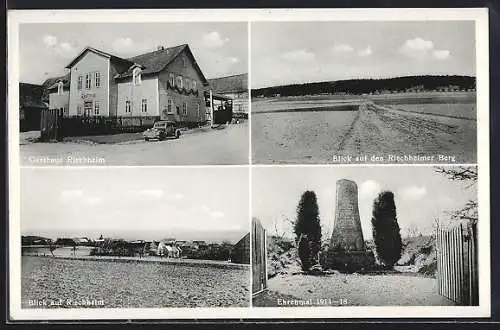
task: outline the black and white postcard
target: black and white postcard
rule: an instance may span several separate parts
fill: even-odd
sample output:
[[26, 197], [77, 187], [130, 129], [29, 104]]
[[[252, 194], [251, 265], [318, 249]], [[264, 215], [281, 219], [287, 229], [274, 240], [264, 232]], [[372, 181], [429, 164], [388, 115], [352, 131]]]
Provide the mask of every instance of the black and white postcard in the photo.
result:
[[391, 9], [309, 9], [97, 10], [13, 11], [8, 13], [9, 271], [9, 318], [15, 321], [280, 319], [371, 318], [461, 318], [488, 317], [491, 313], [490, 238], [488, 9]]
[[159, 22], [155, 23], [45, 23], [19, 24], [19, 120], [21, 164], [28, 165], [216, 165], [248, 163], [248, 98], [247, 23], [233, 23]]
[[21, 242], [21, 309], [74, 308], [145, 308], [248, 307], [250, 303], [250, 267], [248, 189], [248, 170], [244, 168], [212, 169], [208, 174], [204, 168], [136, 168], [114, 169], [81, 169], [75, 170], [30, 168], [22, 169], [20, 238]]
[[445, 163], [450, 164], [473, 163], [477, 162], [476, 43], [475, 21], [402, 21], [308, 22], [257, 22], [252, 25], [252, 146], [253, 164], [279, 164], [424, 163]]
[[[303, 307], [322, 306], [477, 306], [479, 302], [479, 241], [485, 237], [477, 235], [478, 221], [477, 166], [432, 167], [343, 167], [314, 167], [258, 168], [253, 171], [253, 202], [254, 232], [253, 261], [253, 306]], [[265, 245], [259, 244], [262, 239], [266, 241]]]

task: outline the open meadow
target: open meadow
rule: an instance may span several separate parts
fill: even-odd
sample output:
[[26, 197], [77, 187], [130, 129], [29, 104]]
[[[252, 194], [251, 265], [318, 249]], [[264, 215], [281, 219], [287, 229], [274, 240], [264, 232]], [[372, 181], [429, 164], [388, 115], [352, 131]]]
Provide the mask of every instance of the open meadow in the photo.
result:
[[[361, 96], [352, 96], [349, 101], [345, 95], [329, 98], [324, 95], [312, 97], [257, 98], [252, 105], [252, 147], [253, 163], [263, 164], [282, 163], [337, 163], [335, 156], [368, 157], [360, 162], [367, 163], [431, 163], [472, 163], [476, 161], [476, 144], [477, 138], [475, 94], [467, 92], [455, 93], [409, 93]], [[423, 157], [424, 161], [403, 159], [405, 155]], [[377, 155], [376, 160], [370, 158]]]
[[[29, 300], [60, 301], [102, 301], [103, 305], [78, 307], [126, 308], [167, 307], [244, 307], [249, 305], [249, 274], [247, 269], [225, 268], [194, 264], [190, 266], [149, 262], [121, 262], [61, 259], [46, 257], [26, 257], [22, 258], [22, 273], [21, 290], [22, 308], [36, 307], [29, 304]], [[48, 306], [43, 308], [58, 307], [72, 307], [67, 305], [61, 306]]]

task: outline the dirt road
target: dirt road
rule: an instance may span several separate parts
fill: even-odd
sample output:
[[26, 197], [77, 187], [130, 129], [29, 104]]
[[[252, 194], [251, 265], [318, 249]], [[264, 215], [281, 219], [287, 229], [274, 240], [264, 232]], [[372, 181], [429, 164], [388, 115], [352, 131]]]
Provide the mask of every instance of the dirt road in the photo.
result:
[[248, 146], [248, 123], [230, 126], [225, 129], [182, 135], [180, 139], [171, 139], [163, 141], [154, 141], [148, 142], [141, 140], [112, 144], [78, 143], [72, 142], [50, 143], [31, 143], [20, 146], [20, 160], [22, 165], [83, 165], [87, 166], [100, 165], [223, 165], [248, 164], [249, 159]]
[[[315, 305], [322, 305], [371, 306], [446, 306], [453, 305], [453, 302], [437, 294], [437, 281], [433, 278], [410, 276], [388, 275], [370, 275], [340, 274], [331, 276], [311, 276], [307, 275], [277, 276], [268, 281], [269, 291], [278, 293], [274, 296], [294, 297], [303, 301], [309, 300]], [[268, 298], [264, 301], [269, 307], [273, 302], [275, 307], [279, 302]], [[260, 301], [256, 305], [263, 306]]]
[[[368, 106], [355, 120], [339, 146], [337, 155], [376, 155], [378, 159], [369, 162], [392, 163], [476, 163], [476, 121], [449, 117], [400, 111], [389, 107], [382, 107]], [[412, 158], [405, 159], [405, 156], [412, 156]]]
[[290, 112], [265, 110], [267, 105], [263, 103], [261, 109], [252, 115], [252, 147], [253, 163], [261, 164], [284, 163], [445, 163], [475, 163], [477, 158], [476, 137], [477, 122], [472, 119], [454, 118], [453, 116], [426, 114], [399, 110], [390, 106], [384, 107], [375, 105], [368, 101], [357, 111], [336, 111], [334, 107], [329, 111], [307, 111], [290, 104]]

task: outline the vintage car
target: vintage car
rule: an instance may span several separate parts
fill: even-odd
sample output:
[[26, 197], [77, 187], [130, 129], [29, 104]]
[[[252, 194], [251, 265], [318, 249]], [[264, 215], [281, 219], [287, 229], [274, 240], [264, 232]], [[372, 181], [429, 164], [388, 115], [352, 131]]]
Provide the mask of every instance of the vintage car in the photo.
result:
[[163, 140], [168, 137], [179, 138], [181, 134], [180, 130], [175, 122], [171, 121], [158, 121], [154, 123], [153, 128], [150, 128], [143, 132], [144, 139], [147, 141], [154, 139]]

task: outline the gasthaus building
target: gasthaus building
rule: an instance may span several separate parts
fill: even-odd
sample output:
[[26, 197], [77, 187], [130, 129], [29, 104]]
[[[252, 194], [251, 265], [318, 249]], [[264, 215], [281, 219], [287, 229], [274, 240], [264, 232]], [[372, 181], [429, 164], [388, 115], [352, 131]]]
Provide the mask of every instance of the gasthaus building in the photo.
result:
[[200, 123], [206, 121], [207, 117], [203, 90], [208, 83], [196, 61], [188, 45], [183, 45], [168, 48], [160, 47], [155, 51], [125, 59], [88, 46], [65, 67], [69, 70], [69, 87], [67, 81], [56, 81], [50, 90], [49, 109], [55, 109], [66, 108], [63, 104], [67, 104], [67, 108], [64, 112], [64, 117], [102, 117], [126, 119], [148, 118], [152, 121], [159, 120], [171, 120], [182, 123]]

